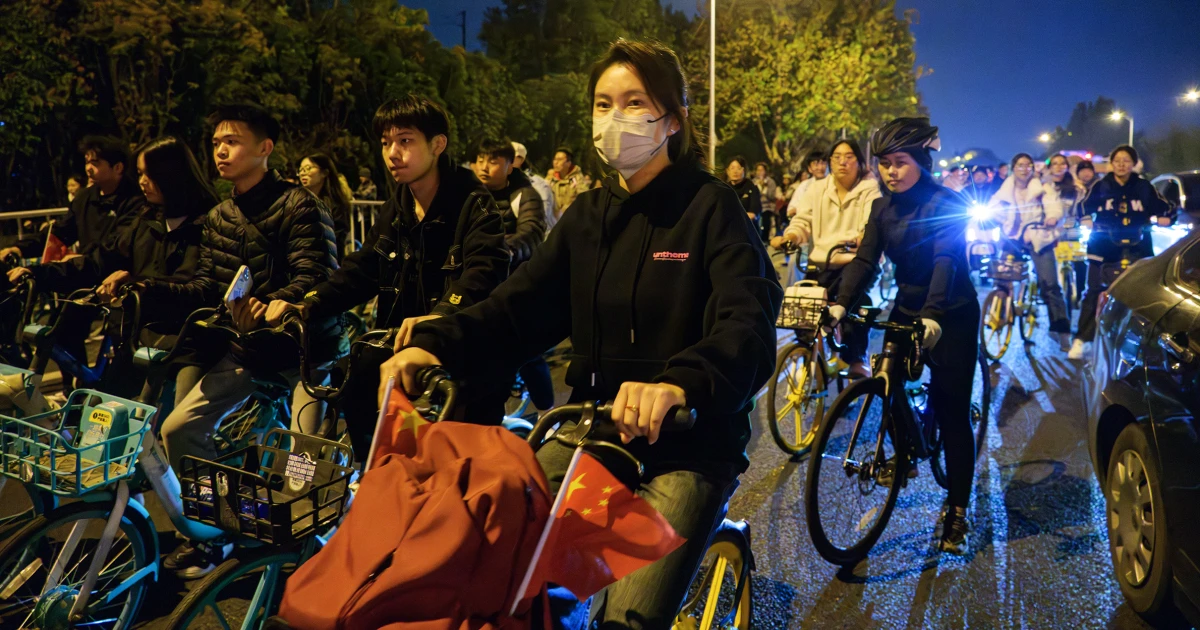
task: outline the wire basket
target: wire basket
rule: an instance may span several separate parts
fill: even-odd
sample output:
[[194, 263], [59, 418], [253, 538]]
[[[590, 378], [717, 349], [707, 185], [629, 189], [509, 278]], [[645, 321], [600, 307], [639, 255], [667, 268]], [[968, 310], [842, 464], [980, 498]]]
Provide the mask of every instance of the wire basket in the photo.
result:
[[784, 328], [799, 331], [813, 331], [819, 327], [824, 309], [829, 304], [826, 299], [804, 296], [789, 296], [785, 295], [777, 322], [777, 328]]
[[102, 488], [133, 475], [145, 433], [150, 429], [156, 411], [154, 407], [91, 390], [77, 389], [62, 408], [20, 418], [0, 415], [0, 473], [59, 496], [77, 497]]
[[1028, 261], [1024, 259], [1013, 259], [1009, 256], [1006, 260], [994, 259], [989, 260], [987, 266], [986, 277], [993, 280], [1008, 281], [1020, 281], [1025, 280], [1028, 274]]
[[182, 457], [180, 482], [183, 513], [186, 518], [220, 528], [228, 533], [275, 545], [288, 545], [335, 525], [343, 516], [349, 495], [351, 452], [344, 444], [275, 428], [267, 434], [262, 444], [253, 445], [211, 461], [186, 456]]

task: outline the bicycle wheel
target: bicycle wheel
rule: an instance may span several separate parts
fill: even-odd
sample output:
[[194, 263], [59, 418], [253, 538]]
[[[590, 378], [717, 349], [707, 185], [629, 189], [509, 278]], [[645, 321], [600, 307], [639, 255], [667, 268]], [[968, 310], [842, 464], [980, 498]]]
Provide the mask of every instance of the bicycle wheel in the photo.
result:
[[1018, 319], [1018, 326], [1022, 340], [1026, 343], [1033, 343], [1033, 336], [1037, 326], [1037, 319], [1036, 284], [1032, 281], [1024, 281], [1018, 292], [1021, 297], [1021, 303], [1015, 306], [1013, 310]]
[[276, 612], [282, 597], [284, 582], [302, 559], [299, 550], [259, 547], [240, 557], [235, 556], [228, 559], [196, 585], [172, 612], [167, 628], [184, 630], [195, 624], [201, 627], [239, 628], [243, 630], [263, 628], [268, 618]]
[[[38, 516], [0, 546], [0, 628], [63, 628], [78, 627], [116, 629], [132, 626], [152, 575], [152, 565], [158, 561], [154, 526], [135, 508], [126, 509], [81, 619], [69, 620], [69, 614], [99, 546], [105, 524], [113, 506], [99, 503], [76, 502]], [[52, 582], [52, 572], [60, 576]]]
[[792, 343], [780, 351], [775, 372], [768, 386], [767, 399], [768, 421], [771, 433], [777, 445], [786, 453], [793, 456], [801, 455], [809, 450], [824, 410], [828, 386], [822, 357], [818, 354], [815, 361], [811, 359], [811, 349], [799, 343]]
[[908, 461], [906, 456], [898, 456], [885, 393], [886, 385], [881, 376], [854, 382], [839, 396], [823, 419], [814, 444], [814, 456], [810, 459], [805, 495], [806, 515], [814, 545], [822, 557], [834, 564], [851, 566], [864, 558], [883, 532], [896, 502], [901, 483], [889, 483], [885, 476], [888, 461], [894, 468], [893, 479], [907, 479]]
[[748, 538], [735, 524], [726, 521], [715, 532], [695, 577], [689, 588], [689, 594], [673, 625], [671, 630], [698, 630], [727, 629], [748, 630], [751, 626], [753, 606], [751, 572], [755, 568]]
[[993, 289], [986, 297], [983, 303], [982, 314], [980, 325], [980, 345], [988, 358], [998, 361], [1002, 358], [1008, 347], [1011, 340], [1013, 324], [1012, 319], [1012, 306], [1007, 292], [999, 289]]

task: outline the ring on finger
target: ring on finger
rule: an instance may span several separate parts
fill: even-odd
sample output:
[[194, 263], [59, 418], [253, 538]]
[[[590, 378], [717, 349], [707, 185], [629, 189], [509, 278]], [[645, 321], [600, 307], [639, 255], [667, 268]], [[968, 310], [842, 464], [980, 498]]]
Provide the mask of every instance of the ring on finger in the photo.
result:
[[637, 406], [632, 405], [628, 405], [627, 404], [626, 409], [631, 411], [635, 413], [639, 413], [639, 407]]

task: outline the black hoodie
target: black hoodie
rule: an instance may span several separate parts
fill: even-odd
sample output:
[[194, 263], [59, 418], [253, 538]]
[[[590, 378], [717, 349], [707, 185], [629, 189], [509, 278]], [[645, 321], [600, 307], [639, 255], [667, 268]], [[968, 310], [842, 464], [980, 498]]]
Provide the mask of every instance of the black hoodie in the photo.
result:
[[[1136, 173], [1132, 173], [1124, 185], [1118, 183], [1113, 173], [1108, 173], [1091, 187], [1082, 203], [1085, 214], [1093, 215], [1096, 231], [1088, 241], [1088, 257], [1105, 262], [1116, 262], [1122, 255], [1121, 246], [1113, 242], [1113, 239], [1135, 239], [1150, 226], [1151, 217], [1174, 217], [1174, 208], [1160, 196], [1151, 183]], [[1144, 235], [1138, 248], [1143, 256], [1153, 255], [1150, 239]]]
[[654, 446], [639, 438], [627, 448], [654, 470], [687, 469], [727, 476], [746, 469], [745, 447], [750, 437], [749, 415], [755, 395], [773, 372], [776, 341], [774, 324], [783, 295], [765, 249], [733, 190], [697, 166], [673, 165], [663, 172], [643, 190], [632, 196], [610, 178], [603, 188], [582, 193], [533, 256], [486, 300], [455, 315], [419, 324], [412, 344], [436, 354], [453, 374], [476, 375], [485, 370], [498, 378], [569, 336], [575, 349], [566, 382], [573, 387], [572, 400], [611, 400], [625, 381], [672, 383], [682, 388], [699, 419], [692, 431], [662, 434]]
[[886, 193], [875, 201], [855, 258], [843, 270], [838, 303], [849, 309], [864, 295], [876, 276], [881, 255], [885, 254], [895, 264], [895, 279], [898, 286], [897, 307], [907, 315], [940, 321], [947, 312], [977, 300], [966, 257], [967, 203], [961, 195], [936, 183], [925, 173], [915, 185], [903, 193]]

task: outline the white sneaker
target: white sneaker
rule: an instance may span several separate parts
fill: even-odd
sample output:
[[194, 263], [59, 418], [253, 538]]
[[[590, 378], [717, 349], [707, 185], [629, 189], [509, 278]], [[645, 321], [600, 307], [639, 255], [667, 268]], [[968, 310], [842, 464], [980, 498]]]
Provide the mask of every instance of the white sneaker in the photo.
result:
[[1078, 338], [1075, 338], [1072, 343], [1068, 355], [1068, 359], [1075, 360], [1082, 360], [1084, 357], [1084, 352], [1085, 346], [1084, 341]]

